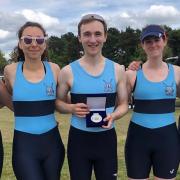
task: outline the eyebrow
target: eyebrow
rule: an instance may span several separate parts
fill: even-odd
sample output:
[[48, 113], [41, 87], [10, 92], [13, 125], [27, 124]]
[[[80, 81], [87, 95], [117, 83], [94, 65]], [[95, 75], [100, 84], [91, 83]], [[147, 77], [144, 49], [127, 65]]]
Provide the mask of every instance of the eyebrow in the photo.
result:
[[34, 36], [27, 34], [29, 35], [22, 35], [26, 37], [28, 36], [31, 37], [44, 37], [44, 35], [40, 35]]
[[102, 33], [102, 31], [98, 31], [92, 32], [87, 30], [87, 31], [82, 32], [83, 34], [86, 33]]

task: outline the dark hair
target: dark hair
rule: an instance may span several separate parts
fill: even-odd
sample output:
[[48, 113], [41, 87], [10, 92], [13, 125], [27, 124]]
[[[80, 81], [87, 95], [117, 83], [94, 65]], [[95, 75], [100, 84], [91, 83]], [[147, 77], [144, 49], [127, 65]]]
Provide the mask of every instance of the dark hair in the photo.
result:
[[[37, 27], [42, 30], [43, 33], [45, 37], [47, 36], [46, 32], [42, 25], [36, 22], [31, 22], [30, 21], [26, 22], [23, 26], [21, 26], [17, 34], [19, 40], [21, 39], [23, 32], [27, 27]], [[19, 48], [19, 45], [17, 45], [14, 49], [14, 53], [15, 61], [24, 61], [25, 59], [23, 51]], [[42, 62], [43, 61], [48, 60], [48, 53], [47, 46], [43, 53], [41, 57]]]
[[102, 23], [103, 24], [105, 35], [107, 32], [107, 25], [103, 17], [99, 15], [95, 14], [88, 14], [84, 16], [83, 16], [80, 21], [78, 25], [78, 34], [80, 37], [81, 27], [84, 23], [85, 24], [89, 23], [93, 21], [98, 21]]

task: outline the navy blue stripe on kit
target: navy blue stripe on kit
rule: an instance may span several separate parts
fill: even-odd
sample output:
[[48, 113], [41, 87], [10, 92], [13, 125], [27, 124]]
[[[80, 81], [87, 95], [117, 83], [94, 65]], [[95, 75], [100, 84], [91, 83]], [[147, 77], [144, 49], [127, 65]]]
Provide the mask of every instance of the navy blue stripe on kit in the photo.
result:
[[109, 93], [93, 94], [81, 94], [71, 93], [71, 101], [73, 104], [78, 103], [85, 103], [86, 105], [87, 101], [87, 97], [106, 97], [106, 108], [113, 107], [115, 106], [116, 98], [116, 92], [114, 93]]
[[44, 116], [46, 115], [53, 114], [55, 109], [55, 100], [53, 99], [54, 100], [50, 100], [34, 101], [13, 101], [14, 108], [14, 112], [15, 116], [21, 116], [25, 117], [30, 116]]
[[166, 99], [150, 100], [139, 100], [135, 99], [134, 101], [135, 103], [134, 112], [140, 113], [155, 114], [159, 114], [170, 113], [175, 112], [175, 99]]

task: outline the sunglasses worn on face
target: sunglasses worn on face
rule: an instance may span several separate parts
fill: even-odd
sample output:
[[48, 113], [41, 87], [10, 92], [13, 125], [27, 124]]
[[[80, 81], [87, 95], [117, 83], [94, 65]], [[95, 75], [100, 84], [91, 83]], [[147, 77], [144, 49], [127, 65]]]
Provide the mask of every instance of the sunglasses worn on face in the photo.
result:
[[23, 42], [27, 45], [33, 44], [32, 43], [34, 39], [35, 41], [38, 45], [41, 45], [45, 42], [46, 38], [47, 37], [35, 37], [27, 36], [23, 36], [22, 35], [21, 40], [23, 40]]

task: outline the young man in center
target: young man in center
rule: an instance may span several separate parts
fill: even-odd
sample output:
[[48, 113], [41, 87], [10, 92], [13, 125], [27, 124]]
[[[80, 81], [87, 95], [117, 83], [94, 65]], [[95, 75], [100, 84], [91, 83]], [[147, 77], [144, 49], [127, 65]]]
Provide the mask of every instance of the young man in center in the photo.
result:
[[[113, 180], [117, 179], [117, 139], [114, 125], [114, 121], [122, 117], [128, 111], [127, 95], [125, 70], [122, 66], [106, 58], [102, 54], [102, 49], [107, 37], [107, 26], [105, 20], [100, 16], [96, 14], [90, 14], [83, 16], [78, 25], [78, 35], [80, 43], [82, 43], [84, 54], [81, 58], [64, 67], [61, 71], [59, 78], [60, 86], [58, 90], [58, 97], [56, 104], [57, 109], [62, 113], [72, 113], [69, 135], [67, 153], [71, 180], [91, 180], [92, 170], [93, 168], [97, 180]], [[71, 94], [71, 104], [67, 103], [67, 97], [69, 91]]]

